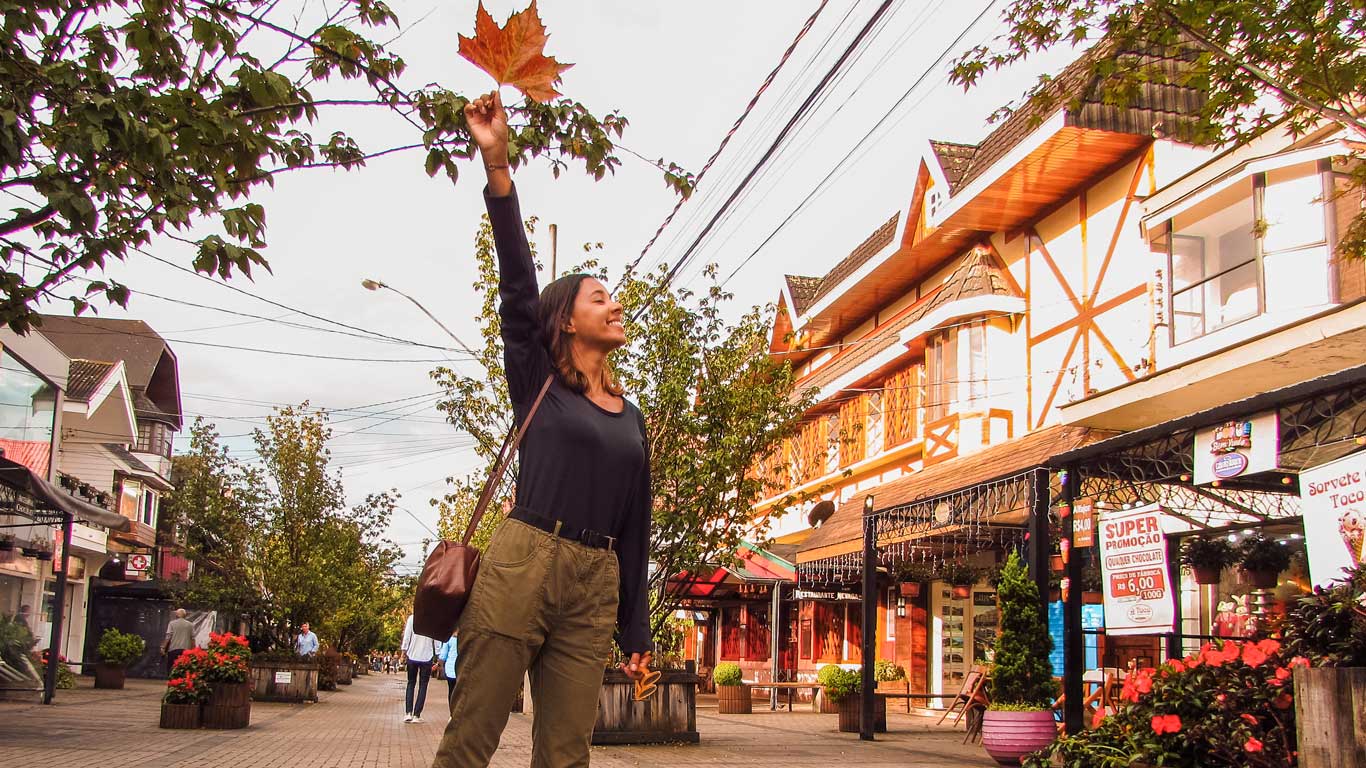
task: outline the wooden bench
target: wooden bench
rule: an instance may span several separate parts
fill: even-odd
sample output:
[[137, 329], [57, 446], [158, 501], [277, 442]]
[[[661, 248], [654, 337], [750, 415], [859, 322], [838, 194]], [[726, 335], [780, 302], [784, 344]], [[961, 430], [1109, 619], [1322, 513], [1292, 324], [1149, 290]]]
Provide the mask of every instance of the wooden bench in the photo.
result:
[[797, 690], [808, 689], [813, 690], [813, 695], [823, 687], [820, 683], [812, 682], [746, 682], [745, 685], [751, 689], [758, 688], [787, 692], [787, 707], [789, 712], [793, 710], [794, 695]]

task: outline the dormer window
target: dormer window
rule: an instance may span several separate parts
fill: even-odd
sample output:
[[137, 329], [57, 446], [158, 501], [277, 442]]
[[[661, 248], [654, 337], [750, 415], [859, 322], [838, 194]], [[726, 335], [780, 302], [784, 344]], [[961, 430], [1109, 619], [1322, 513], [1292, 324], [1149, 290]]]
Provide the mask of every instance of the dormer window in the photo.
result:
[[944, 418], [951, 413], [963, 410], [987, 395], [987, 380], [985, 338], [986, 323], [983, 319], [967, 322], [938, 331], [927, 338], [926, 363], [927, 392], [926, 417], [931, 422]]
[[151, 421], [141, 421], [138, 426], [138, 441], [136, 447], [137, 452], [153, 454], [168, 458], [171, 456], [174, 432], [169, 426], [159, 422]]

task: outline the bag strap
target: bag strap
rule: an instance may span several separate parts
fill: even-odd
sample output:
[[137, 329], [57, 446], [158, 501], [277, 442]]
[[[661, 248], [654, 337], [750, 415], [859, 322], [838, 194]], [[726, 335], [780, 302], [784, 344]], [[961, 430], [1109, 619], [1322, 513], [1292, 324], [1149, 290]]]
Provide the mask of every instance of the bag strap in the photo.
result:
[[509, 430], [484, 487], [462, 541], [464, 545], [469, 545], [501, 478], [516, 452], [531, 422], [553, 381], [553, 373], [545, 381], [520, 427], [515, 431]]

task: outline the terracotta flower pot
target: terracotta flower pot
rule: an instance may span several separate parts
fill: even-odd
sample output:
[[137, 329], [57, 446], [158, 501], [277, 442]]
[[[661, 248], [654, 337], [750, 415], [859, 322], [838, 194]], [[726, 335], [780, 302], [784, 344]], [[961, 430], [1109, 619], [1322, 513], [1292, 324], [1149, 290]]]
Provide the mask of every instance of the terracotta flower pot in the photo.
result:
[[1251, 570], [1245, 570], [1252, 587], [1259, 589], [1271, 589], [1276, 587], [1279, 581], [1279, 572], [1275, 571]]
[[750, 686], [743, 685], [720, 685], [716, 686], [718, 698], [718, 714], [752, 714], [752, 698]]
[[94, 687], [102, 689], [121, 689], [125, 688], [126, 671], [125, 667], [100, 662], [95, 665]]
[[983, 718], [981, 742], [989, 755], [1001, 765], [1018, 766], [1022, 757], [1048, 746], [1057, 736], [1057, 727], [1052, 710], [1022, 711], [1005, 711], [987, 710]]
[[200, 727], [201, 719], [201, 705], [197, 703], [184, 704], [162, 703], [159, 727], [167, 729], [196, 729]]
[[971, 597], [972, 585], [951, 585], [951, 592], [954, 599], [967, 599]]
[[1211, 566], [1192, 566], [1193, 575], [1197, 584], [1204, 585], [1219, 584], [1222, 573], [1222, 568]]

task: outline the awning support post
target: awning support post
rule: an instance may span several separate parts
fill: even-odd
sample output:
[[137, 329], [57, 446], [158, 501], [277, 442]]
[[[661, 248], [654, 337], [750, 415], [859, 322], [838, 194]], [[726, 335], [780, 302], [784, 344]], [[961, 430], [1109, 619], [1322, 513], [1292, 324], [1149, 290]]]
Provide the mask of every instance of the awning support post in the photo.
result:
[[[1064, 717], [1066, 732], [1072, 735], [1081, 732], [1084, 727], [1083, 697], [1083, 680], [1085, 661], [1085, 644], [1082, 622], [1081, 557], [1073, 550], [1064, 569], [1069, 588], [1064, 591], [1064, 672], [1063, 691], [1065, 696]], [[1074, 507], [1081, 488], [1080, 468], [1074, 465], [1066, 468], [1063, 486], [1063, 503], [1070, 512]], [[1062, 521], [1062, 538], [1069, 542], [1073, 539], [1075, 515], [1069, 513]]]
[[61, 640], [64, 621], [65, 600], [73, 522], [71, 513], [62, 511], [62, 549], [59, 561], [60, 569], [55, 578], [53, 616], [48, 651], [48, 663], [45, 670], [43, 695], [42, 700], [44, 704], [52, 704], [57, 678], [57, 669], [61, 655]]
[[877, 573], [876, 536], [876, 521], [871, 515], [874, 499], [871, 494], [865, 497], [863, 524], [864, 541], [862, 582], [861, 697], [860, 739], [867, 741], [874, 740], [876, 685], [874, 675], [874, 666], [876, 653], [877, 627], [876, 615], [877, 599], [876, 577]]

